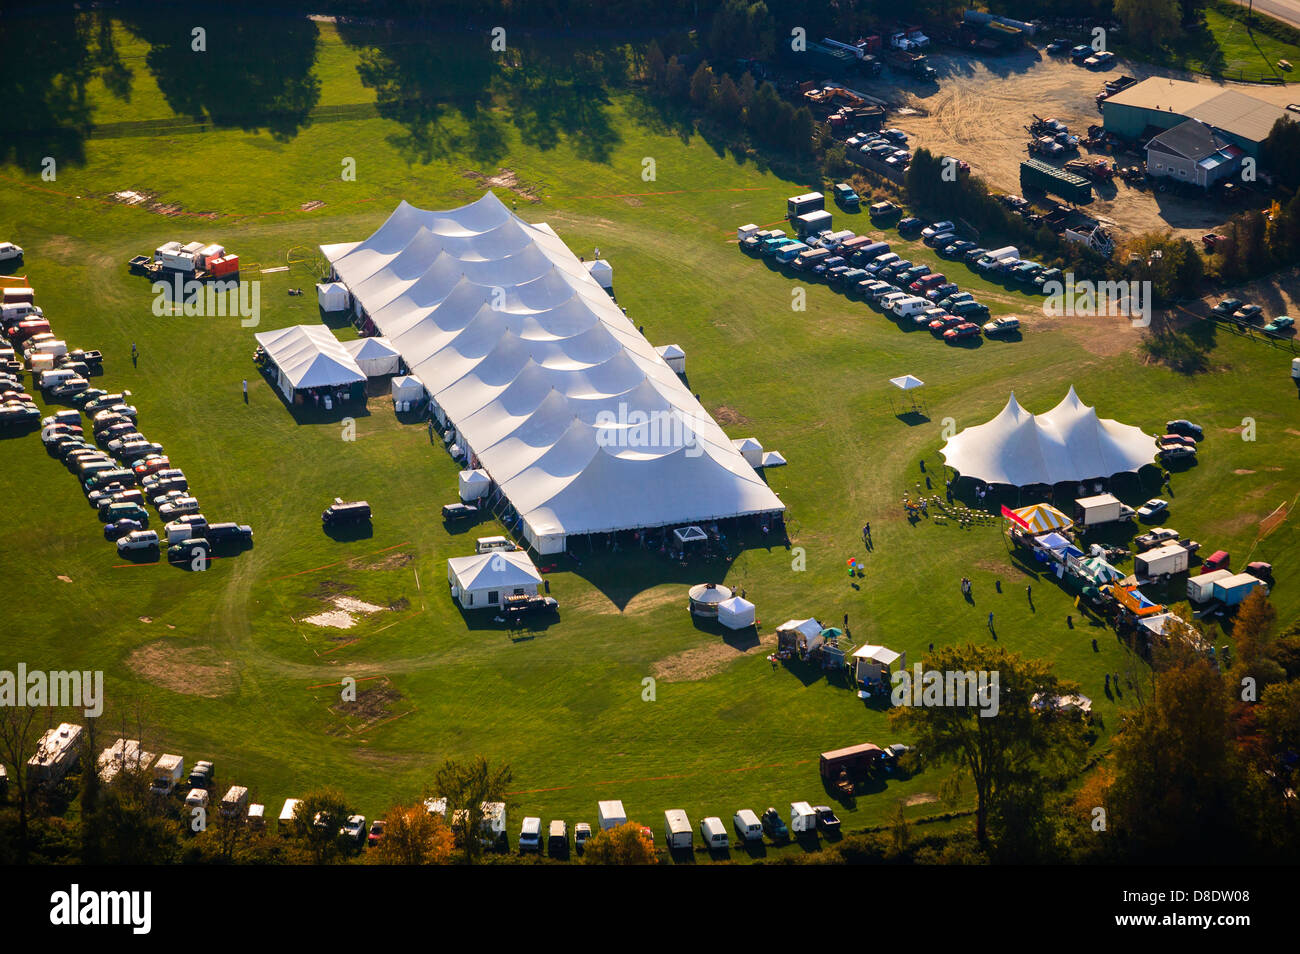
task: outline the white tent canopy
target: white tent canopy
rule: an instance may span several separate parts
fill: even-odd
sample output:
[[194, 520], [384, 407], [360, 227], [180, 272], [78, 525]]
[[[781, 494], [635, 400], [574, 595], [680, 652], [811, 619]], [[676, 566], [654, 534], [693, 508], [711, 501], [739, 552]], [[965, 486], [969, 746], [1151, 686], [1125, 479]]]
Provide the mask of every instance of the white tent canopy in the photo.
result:
[[923, 386], [925, 382], [910, 374], [890, 379], [890, 382], [900, 389], [906, 391], [914, 389]]
[[746, 628], [754, 625], [756, 617], [754, 604], [738, 596], [734, 596], [718, 604], [718, 620], [720, 624], [730, 629], [737, 630]]
[[537, 548], [544, 534], [549, 548], [565, 535], [684, 524], [784, 510], [783, 504], [733, 446], [727, 436], [582, 264], [548, 226], [525, 223], [490, 193], [474, 203], [448, 211], [424, 211], [402, 202], [384, 224], [363, 243], [322, 246], [322, 251], [362, 309], [424, 382], [438, 412], [455, 426], [459, 442], [482, 464], [522, 518], [524, 537]]
[[1137, 470], [1155, 460], [1156, 447], [1153, 438], [1133, 426], [1098, 417], [1094, 409], [1083, 404], [1071, 387], [1066, 397], [1053, 409], [1041, 415], [1033, 415], [1019, 405], [1013, 393], [1003, 411], [986, 424], [968, 427], [948, 440], [941, 451], [947, 464], [962, 475], [989, 482], [1019, 486], [1081, 481]]
[[317, 284], [318, 302], [321, 309], [326, 312], [335, 312], [345, 310], [348, 306], [348, 291], [343, 284], [335, 282]]
[[417, 402], [423, 399], [425, 390], [423, 383], [415, 376], [394, 376], [391, 381], [391, 390], [394, 401], [412, 401]]
[[673, 371], [679, 374], [685, 373], [686, 353], [678, 344], [668, 344], [654, 349]]
[[466, 502], [478, 499], [487, 494], [491, 481], [486, 472], [480, 469], [460, 471], [458, 476], [459, 488], [459, 493], [461, 500]]
[[750, 465], [754, 467], [763, 467], [763, 446], [759, 441], [751, 437], [733, 440], [732, 443]]
[[309, 388], [345, 386], [364, 381], [366, 377], [353, 358], [328, 328], [322, 325], [300, 325], [256, 334], [255, 338], [279, 371], [281, 390], [288, 396], [292, 391]]
[[786, 458], [778, 451], [765, 451], [762, 456], [762, 467], [772, 467], [785, 465], [787, 462]]
[[467, 609], [499, 607], [505, 597], [513, 595], [537, 595], [542, 581], [541, 576], [525, 551], [497, 550], [490, 552], [448, 560], [448, 579], [452, 589], [452, 595]]
[[369, 377], [375, 377], [397, 373], [400, 366], [400, 355], [387, 339], [382, 337], [363, 337], [351, 341], [343, 342], [343, 346], [353, 358], [360, 369]]
[[591, 275], [602, 288], [608, 289], [612, 288], [613, 282], [613, 272], [612, 267], [608, 261], [601, 259], [588, 263], [588, 269]]

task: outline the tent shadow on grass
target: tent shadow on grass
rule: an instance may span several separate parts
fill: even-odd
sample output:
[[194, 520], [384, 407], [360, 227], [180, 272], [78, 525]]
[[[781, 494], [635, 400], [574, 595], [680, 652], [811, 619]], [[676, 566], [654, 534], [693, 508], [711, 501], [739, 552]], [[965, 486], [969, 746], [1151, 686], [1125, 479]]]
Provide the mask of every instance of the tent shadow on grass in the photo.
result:
[[451, 599], [453, 605], [459, 612], [467, 630], [474, 632], [497, 632], [505, 634], [515, 643], [544, 634], [553, 626], [561, 623], [561, 613], [528, 615], [516, 623], [509, 620], [502, 622], [496, 620], [502, 615], [497, 609], [489, 608], [467, 610], [448, 594], [446, 598]]
[[931, 418], [921, 411], [909, 410], [895, 414], [895, 416], [898, 420], [910, 427], [931, 422]]

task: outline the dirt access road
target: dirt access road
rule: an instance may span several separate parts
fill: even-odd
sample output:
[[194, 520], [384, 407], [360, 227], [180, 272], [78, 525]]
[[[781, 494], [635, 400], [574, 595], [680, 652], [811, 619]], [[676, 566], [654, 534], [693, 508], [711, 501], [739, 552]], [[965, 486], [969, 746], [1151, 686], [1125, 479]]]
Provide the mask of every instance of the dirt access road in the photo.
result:
[[[1019, 163], [1027, 157], [1028, 125], [1034, 115], [1066, 122], [1072, 133], [1085, 136], [1088, 125], [1102, 121], [1094, 99], [1107, 79], [1125, 74], [1140, 79], [1161, 75], [1226, 88], [1236, 88], [1280, 105], [1300, 99], [1300, 92], [1292, 88], [1217, 83], [1202, 77], [1121, 60], [1108, 71], [1093, 71], [1033, 49], [1009, 55], [992, 57], [937, 53], [930, 60], [940, 74], [938, 85], [911, 83], [889, 69], [877, 80], [854, 84], [856, 88], [902, 106], [889, 122], [909, 134], [911, 145], [963, 159], [997, 191], [1019, 194]], [[1194, 240], [1223, 223], [1236, 210], [1231, 206], [1206, 200], [1185, 199], [1119, 182], [1094, 186], [1095, 201], [1083, 208], [1114, 230], [1118, 239], [1143, 231], [1171, 229]], [[1084, 147], [1079, 156], [1114, 158], [1110, 153], [1092, 153]]]

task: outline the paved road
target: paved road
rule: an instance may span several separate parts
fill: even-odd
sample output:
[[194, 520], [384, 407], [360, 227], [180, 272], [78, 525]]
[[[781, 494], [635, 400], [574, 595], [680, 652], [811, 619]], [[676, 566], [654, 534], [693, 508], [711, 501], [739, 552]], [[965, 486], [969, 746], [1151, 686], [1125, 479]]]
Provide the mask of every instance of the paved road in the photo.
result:
[[[1300, 0], [1254, 0], [1253, 6], [1255, 10], [1272, 16], [1300, 28]], [[1236, 0], [1240, 5], [1245, 6], [1251, 5], [1245, 0]]]

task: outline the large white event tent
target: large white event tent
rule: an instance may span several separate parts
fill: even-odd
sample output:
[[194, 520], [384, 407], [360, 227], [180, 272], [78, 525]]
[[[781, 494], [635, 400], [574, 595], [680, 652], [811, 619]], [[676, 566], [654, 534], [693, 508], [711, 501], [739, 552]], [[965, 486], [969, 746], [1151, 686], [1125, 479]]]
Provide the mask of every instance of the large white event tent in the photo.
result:
[[255, 334], [255, 339], [264, 350], [277, 369], [277, 383], [287, 400], [293, 401], [293, 392], [309, 388], [349, 386], [366, 380], [366, 376], [357, 363], [331, 331], [325, 325], [299, 325]]
[[941, 451], [947, 464], [962, 475], [986, 482], [1019, 486], [1081, 481], [1135, 471], [1155, 461], [1155, 439], [1133, 426], [1098, 417], [1094, 408], [1083, 405], [1072, 386], [1064, 399], [1052, 410], [1035, 416], [1020, 406], [1013, 392], [1004, 410], [989, 422], [964, 429], [947, 441]]
[[488, 473], [520, 516], [525, 539], [540, 553], [563, 552], [568, 535], [665, 526], [779, 511], [785, 507], [677, 376], [549, 226], [524, 222], [489, 192], [471, 204], [447, 211], [420, 210], [403, 201], [373, 236], [361, 242], [321, 246], [338, 280], [347, 286], [360, 313], [368, 316], [426, 386], [435, 416], [455, 427], [457, 443]]

